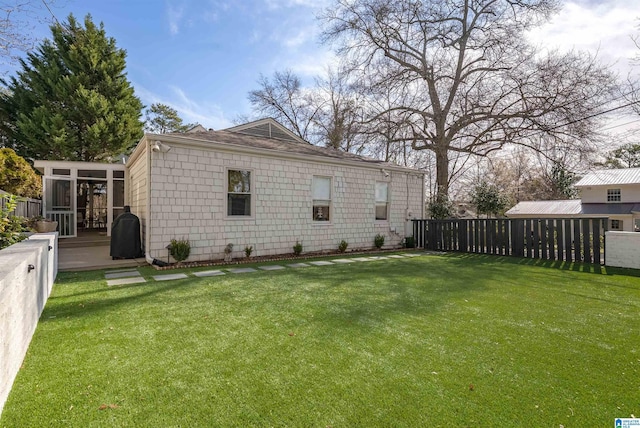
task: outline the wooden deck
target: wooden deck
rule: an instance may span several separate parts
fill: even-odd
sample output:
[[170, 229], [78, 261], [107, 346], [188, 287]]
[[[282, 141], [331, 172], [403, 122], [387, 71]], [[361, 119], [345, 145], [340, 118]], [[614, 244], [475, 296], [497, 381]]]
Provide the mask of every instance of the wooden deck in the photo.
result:
[[103, 232], [79, 232], [78, 237], [74, 238], [63, 238], [59, 240], [59, 250], [58, 265], [59, 271], [79, 271], [143, 266], [147, 264], [144, 258], [117, 260], [113, 260], [110, 256], [110, 238]]

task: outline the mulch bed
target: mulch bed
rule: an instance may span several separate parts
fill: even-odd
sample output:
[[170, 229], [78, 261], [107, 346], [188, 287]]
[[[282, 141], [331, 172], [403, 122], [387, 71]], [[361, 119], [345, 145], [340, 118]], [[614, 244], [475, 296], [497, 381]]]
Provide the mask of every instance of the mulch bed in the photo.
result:
[[251, 257], [247, 258], [237, 258], [227, 262], [223, 260], [217, 260], [190, 262], [173, 263], [166, 266], [151, 265], [158, 271], [167, 270], [199, 267], [216, 266], [224, 266], [276, 261], [305, 260], [321, 257], [341, 255], [347, 256], [365, 254], [371, 254], [395, 252], [402, 250], [412, 251], [416, 249], [410, 248], [397, 247], [390, 249], [379, 249], [375, 248], [369, 249], [359, 249], [342, 253], [338, 251], [322, 251], [305, 253], [301, 255], [297, 255], [290, 253], [279, 255]]

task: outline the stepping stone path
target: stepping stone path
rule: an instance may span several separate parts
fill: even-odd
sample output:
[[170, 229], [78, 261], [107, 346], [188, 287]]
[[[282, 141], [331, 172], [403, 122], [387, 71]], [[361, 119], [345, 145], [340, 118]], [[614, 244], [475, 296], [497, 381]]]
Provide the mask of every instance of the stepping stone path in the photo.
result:
[[177, 274], [168, 274], [152, 276], [154, 280], [159, 281], [165, 281], [169, 280], [184, 279], [189, 277], [185, 274], [183, 273], [179, 273]]
[[121, 278], [117, 279], [113, 279], [107, 280], [107, 285], [110, 286], [124, 285], [138, 283], [143, 283], [147, 281], [142, 277], [140, 275], [139, 277]]
[[283, 266], [277, 265], [266, 265], [268, 266], [263, 266], [259, 267], [259, 269], [267, 271], [271, 271], [278, 270], [287, 269]]
[[225, 273], [220, 270], [207, 270], [209, 271], [204, 271], [194, 272], [194, 275], [198, 277], [203, 277], [216, 276], [225, 275]]
[[234, 268], [230, 269], [226, 269], [230, 272], [236, 274], [245, 273], [256, 272], [256, 269], [252, 268]]
[[[427, 253], [408, 253], [399, 255], [360, 257], [336, 259], [329, 261], [312, 261], [305, 263], [295, 263], [284, 266], [280, 265], [271, 265], [259, 266], [258, 269], [248, 267], [246, 268], [226, 268], [226, 272], [220, 269], [192, 272], [188, 274], [182, 273], [155, 275], [151, 277], [156, 281], [163, 281], [189, 278], [190, 275], [201, 277], [221, 276], [230, 273], [236, 274], [256, 272], [259, 270], [266, 271], [270, 271], [283, 270], [289, 268], [300, 268], [314, 266], [322, 266], [380, 260], [411, 258], [421, 256]], [[113, 286], [140, 283], [146, 283], [145, 279], [138, 270], [130, 269], [112, 270], [105, 272], [105, 278], [107, 281], [107, 286]]]
[[136, 269], [127, 269], [125, 270], [114, 270], [105, 272], [105, 277], [107, 280], [107, 285], [110, 286], [122, 285], [138, 283], [142, 283], [147, 282], [140, 274]]

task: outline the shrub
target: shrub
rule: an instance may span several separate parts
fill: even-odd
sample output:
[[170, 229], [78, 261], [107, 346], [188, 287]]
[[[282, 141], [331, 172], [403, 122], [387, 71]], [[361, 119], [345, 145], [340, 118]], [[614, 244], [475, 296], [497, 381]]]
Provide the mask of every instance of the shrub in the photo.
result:
[[405, 247], [408, 248], [415, 248], [415, 238], [412, 236], [407, 236], [409, 237], [405, 237]]
[[341, 253], [344, 253], [346, 250], [348, 246], [348, 243], [344, 240], [342, 240], [339, 245], [338, 247], [338, 251]]
[[18, 198], [13, 195], [1, 195], [6, 201], [5, 207], [0, 209], [0, 249], [7, 247], [26, 239], [26, 236], [22, 233], [28, 231], [24, 218], [9, 215], [16, 207]]
[[253, 247], [251, 246], [246, 246], [244, 249], [245, 255], [248, 259], [251, 255], [253, 250]]
[[171, 241], [171, 246], [170, 253], [173, 258], [179, 263], [185, 260], [189, 257], [190, 251], [190, 241], [183, 239], [179, 240], [173, 239]]
[[438, 195], [433, 201], [429, 202], [427, 209], [432, 219], [445, 219], [453, 217], [454, 211], [453, 205], [446, 196], [442, 196]]
[[226, 245], [224, 251], [225, 255], [224, 260], [226, 262], [230, 262], [232, 259], [233, 244], [231, 243], [230, 243]]
[[296, 243], [293, 247], [293, 251], [296, 256], [301, 254], [303, 248], [302, 244], [298, 241], [296, 241]]
[[376, 248], [381, 249], [384, 244], [385, 240], [385, 236], [380, 234], [377, 234], [374, 239], [374, 244]]
[[0, 189], [18, 196], [33, 198], [40, 198], [42, 190], [42, 180], [27, 161], [22, 157], [16, 154], [15, 151], [9, 148], [0, 148]]

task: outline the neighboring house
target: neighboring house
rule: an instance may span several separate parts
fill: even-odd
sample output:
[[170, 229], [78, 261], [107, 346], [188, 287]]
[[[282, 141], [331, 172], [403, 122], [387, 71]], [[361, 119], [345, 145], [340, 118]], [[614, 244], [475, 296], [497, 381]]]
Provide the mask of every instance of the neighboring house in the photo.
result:
[[581, 200], [543, 201], [522, 201], [505, 213], [509, 218], [539, 217], [544, 218], [604, 217], [609, 218], [608, 230], [640, 231], [640, 168], [629, 168], [625, 169], [616, 169], [592, 171], [574, 185], [581, 193]]
[[153, 259], [167, 260], [167, 247], [172, 239], [189, 239], [191, 246], [190, 262], [224, 258], [225, 245], [234, 244], [234, 256], [243, 255], [245, 246], [252, 246], [254, 256], [291, 253], [297, 241], [303, 244], [303, 252], [336, 250], [341, 240], [347, 241], [350, 248], [372, 248], [376, 234], [386, 235], [385, 246], [399, 245], [407, 233], [411, 234], [411, 218], [423, 218], [423, 172], [327, 148], [317, 147], [301, 139], [272, 119], [264, 119], [220, 131], [207, 130], [200, 126], [186, 133], [145, 134], [131, 155], [126, 165], [64, 162], [35, 162], [45, 174], [45, 214], [66, 221], [63, 236], [76, 236], [78, 230], [102, 230], [109, 234], [109, 226], [126, 204], [140, 218], [145, 249], [149, 262]]

